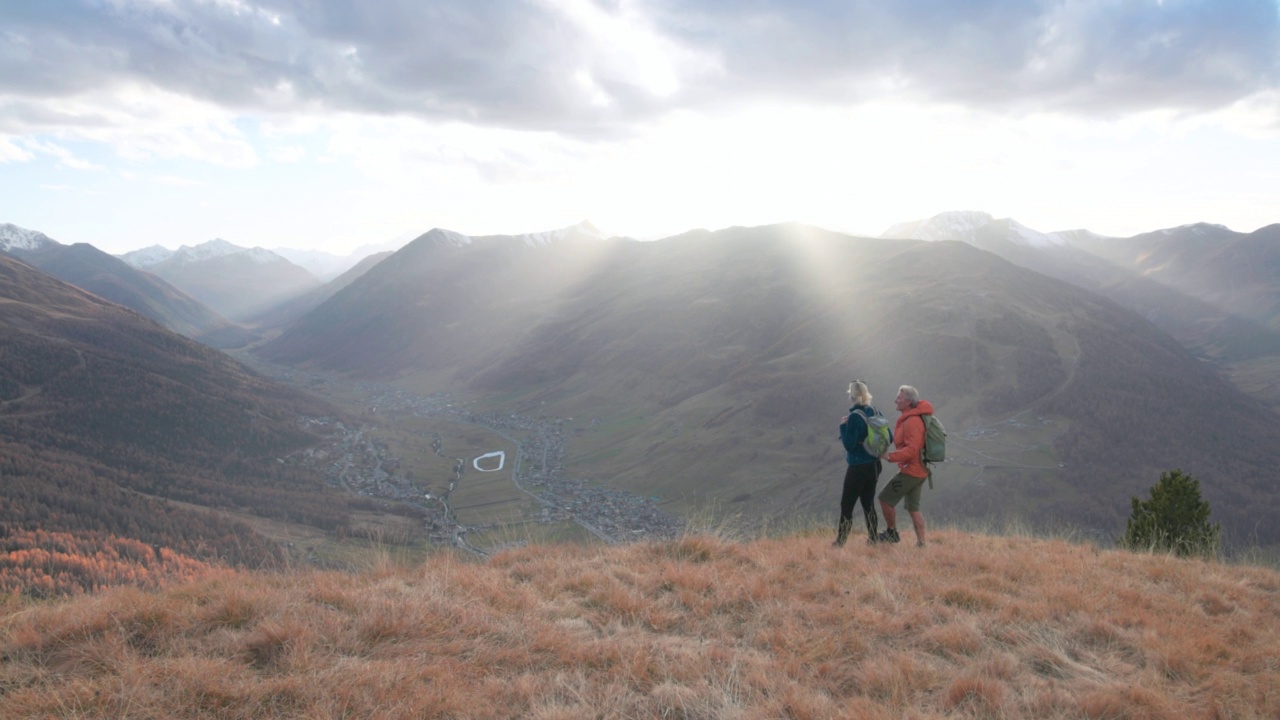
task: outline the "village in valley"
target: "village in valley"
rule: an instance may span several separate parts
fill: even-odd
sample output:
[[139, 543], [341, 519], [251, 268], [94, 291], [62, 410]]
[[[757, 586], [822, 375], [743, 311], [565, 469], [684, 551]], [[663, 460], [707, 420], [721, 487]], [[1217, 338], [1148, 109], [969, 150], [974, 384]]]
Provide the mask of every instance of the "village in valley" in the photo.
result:
[[[453, 545], [485, 555], [485, 550], [468, 542], [468, 534], [505, 525], [574, 523], [606, 543], [672, 538], [684, 531], [685, 521], [659, 507], [657, 500], [603, 486], [587, 478], [570, 478], [563, 463], [572, 430], [567, 419], [532, 418], [512, 413], [474, 413], [446, 394], [422, 396], [388, 386], [361, 384], [353, 387], [368, 405], [374, 418], [388, 421], [393, 414], [440, 419], [485, 428], [517, 448], [516, 453], [490, 452], [474, 458], [451, 458], [452, 473], [445, 492], [431, 492], [422, 478], [414, 478], [387, 444], [373, 437], [373, 426], [354, 427], [333, 418], [306, 418], [299, 421], [329, 438], [325, 445], [298, 453], [295, 460], [320, 467], [328, 481], [359, 495], [413, 506], [422, 512], [428, 539], [434, 544]], [[508, 475], [518, 491], [534, 500], [533, 508], [516, 520], [471, 524], [460, 521], [451, 497], [455, 489], [487, 471]], [[441, 436], [430, 438], [432, 452], [443, 457]], [[429, 485], [439, 487], [442, 479], [436, 478]], [[314, 378], [312, 384], [331, 381]]]

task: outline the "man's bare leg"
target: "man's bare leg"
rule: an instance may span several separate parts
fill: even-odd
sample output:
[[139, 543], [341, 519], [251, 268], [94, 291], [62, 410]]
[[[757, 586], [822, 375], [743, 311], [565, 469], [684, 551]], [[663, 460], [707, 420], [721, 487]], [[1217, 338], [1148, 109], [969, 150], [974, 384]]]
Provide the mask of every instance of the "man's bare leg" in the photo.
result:
[[920, 511], [908, 511], [912, 521], [919, 545], [925, 545], [925, 540], [926, 526], [924, 518]]
[[879, 501], [882, 510], [882, 514], [886, 522], [886, 530], [892, 529], [896, 529], [896, 511], [894, 507], [889, 505], [883, 501]]

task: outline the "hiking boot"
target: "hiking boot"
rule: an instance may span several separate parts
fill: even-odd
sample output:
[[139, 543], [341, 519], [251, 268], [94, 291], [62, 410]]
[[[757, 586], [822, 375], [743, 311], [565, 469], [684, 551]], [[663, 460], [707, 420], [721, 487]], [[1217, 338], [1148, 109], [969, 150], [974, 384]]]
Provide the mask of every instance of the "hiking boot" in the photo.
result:
[[879, 534], [878, 541], [882, 543], [900, 543], [900, 537], [896, 528], [890, 528]]

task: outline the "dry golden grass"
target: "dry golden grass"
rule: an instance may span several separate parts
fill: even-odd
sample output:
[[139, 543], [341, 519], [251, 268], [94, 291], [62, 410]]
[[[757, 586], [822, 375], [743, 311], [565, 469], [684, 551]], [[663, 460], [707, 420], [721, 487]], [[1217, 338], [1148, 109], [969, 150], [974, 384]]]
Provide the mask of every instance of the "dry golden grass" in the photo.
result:
[[504, 552], [485, 562], [443, 553], [412, 567], [388, 564], [363, 572], [225, 573], [158, 591], [123, 589], [48, 604], [0, 598], [0, 713], [6, 718], [870, 718], [1267, 718], [1280, 715], [1280, 574], [1273, 570], [1100, 549], [1059, 540], [952, 532], [938, 531], [931, 546], [830, 547], [828, 532], [743, 541], [696, 534], [671, 542], [608, 548], [576, 545], [534, 546]]

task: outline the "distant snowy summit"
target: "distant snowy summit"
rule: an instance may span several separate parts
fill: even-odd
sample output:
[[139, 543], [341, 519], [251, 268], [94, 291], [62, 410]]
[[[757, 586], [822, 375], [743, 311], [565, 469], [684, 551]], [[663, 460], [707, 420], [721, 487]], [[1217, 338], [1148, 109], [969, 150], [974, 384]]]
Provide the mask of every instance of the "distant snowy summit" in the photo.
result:
[[1011, 219], [996, 219], [985, 212], [973, 211], [953, 211], [939, 214], [927, 219], [896, 224], [882, 234], [883, 238], [916, 239], [930, 241], [954, 240], [972, 243], [981, 236], [997, 234], [1016, 244], [1037, 248], [1060, 246], [1068, 244], [1062, 233], [1043, 233], [1027, 227]]
[[58, 243], [42, 233], [32, 230], [25, 229], [12, 224], [0, 224], [0, 251], [8, 252], [19, 251], [36, 251]]
[[461, 247], [470, 245], [473, 242], [471, 237], [460, 233], [440, 228], [433, 228], [418, 238], [415, 242], [438, 246]]
[[1226, 226], [1221, 224], [1205, 223], [1202, 222], [1183, 225], [1175, 228], [1164, 229], [1157, 231], [1163, 235], [1182, 235], [1189, 234], [1193, 236], [1204, 237], [1219, 237], [1225, 234], [1232, 234], [1235, 232]]
[[880, 237], [898, 239], [915, 239], [931, 241], [960, 240], [972, 235], [979, 229], [993, 222], [994, 218], [988, 213], [976, 211], [953, 211], [941, 213], [926, 219], [897, 223], [884, 232]]
[[148, 247], [132, 251], [117, 256], [135, 269], [145, 269], [158, 264], [173, 256], [174, 252], [159, 245], [153, 245]]
[[256, 264], [267, 264], [279, 262], [288, 262], [285, 258], [278, 254], [260, 247], [250, 248], [239, 247], [221, 238], [217, 238], [194, 246], [183, 245], [175, 252], [157, 245], [123, 254], [119, 257], [136, 268], [145, 269], [164, 263], [169, 266], [174, 267], [204, 262], [223, 257], [236, 256]]
[[576, 225], [556, 230], [520, 235], [515, 237], [530, 247], [544, 247], [571, 238], [606, 239], [606, 235], [587, 220]]
[[[579, 224], [555, 230], [509, 236], [482, 236], [486, 239], [499, 238], [512, 240], [521, 243], [529, 248], [537, 248], [546, 247], [570, 239], [605, 239], [609, 237], [587, 220]], [[469, 236], [453, 231], [440, 228], [434, 228], [418, 238], [415, 242], [421, 241], [436, 246], [464, 247], [471, 244], [481, 236]]]

